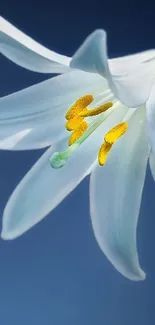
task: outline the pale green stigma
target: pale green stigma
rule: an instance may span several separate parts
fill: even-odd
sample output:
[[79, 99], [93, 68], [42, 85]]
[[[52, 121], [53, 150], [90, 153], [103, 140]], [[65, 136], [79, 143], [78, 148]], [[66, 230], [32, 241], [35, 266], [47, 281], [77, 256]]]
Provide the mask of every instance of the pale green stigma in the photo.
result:
[[50, 159], [50, 163], [52, 167], [56, 169], [60, 168], [64, 166], [68, 157], [64, 157], [66, 156], [62, 154], [64, 153], [55, 152], [50, 158], [49, 161]]
[[61, 152], [54, 152], [52, 156], [51, 156], [49, 160], [52, 167], [56, 169], [60, 168], [64, 166], [71, 153], [79, 146], [81, 142], [79, 144], [79, 141], [77, 141], [69, 147], [65, 151]]

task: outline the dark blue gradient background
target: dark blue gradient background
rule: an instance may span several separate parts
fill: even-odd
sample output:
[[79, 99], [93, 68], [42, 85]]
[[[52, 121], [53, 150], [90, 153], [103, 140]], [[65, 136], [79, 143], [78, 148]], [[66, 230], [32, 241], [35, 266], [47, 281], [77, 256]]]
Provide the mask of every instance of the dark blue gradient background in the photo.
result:
[[[20, 238], [13, 241], [0, 241], [0, 325], [125, 325], [155, 325], [155, 259], [154, 255], [155, 239], [155, 187], [148, 167], [138, 229], [138, 247], [141, 264], [147, 274], [146, 281], [137, 283], [131, 282], [124, 278], [114, 269], [101, 252], [94, 238], [89, 217], [89, 197], [88, 193], [89, 177], [57, 207], [51, 215]], [[82, 1], [74, 2], [46, 0], [42, 1], [8, 0], [1, 0], [0, 6], [3, 17], [44, 45], [63, 54], [72, 55], [86, 36], [96, 28], [104, 28], [108, 33], [108, 51], [110, 57], [128, 54], [155, 47], [155, 9], [152, 1], [141, 2], [135, 1]], [[23, 176], [44, 151], [14, 152], [0, 151], [0, 216], [10, 194]], [[5, 95], [33, 84], [50, 77], [50, 75], [43, 75], [27, 71], [0, 57], [0, 96]]]

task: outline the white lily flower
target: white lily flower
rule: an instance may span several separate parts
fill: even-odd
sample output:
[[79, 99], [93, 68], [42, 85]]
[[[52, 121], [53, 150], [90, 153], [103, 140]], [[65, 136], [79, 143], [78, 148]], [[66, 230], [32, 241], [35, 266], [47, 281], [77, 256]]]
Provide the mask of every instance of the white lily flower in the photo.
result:
[[[146, 172], [147, 161], [149, 157], [153, 177], [155, 178], [155, 143], [154, 139], [155, 105], [155, 85], [154, 81], [155, 71], [155, 49], [115, 59], [108, 60], [106, 52], [106, 33], [102, 30], [97, 30], [88, 37], [72, 58], [67, 57], [53, 52], [34, 41], [0, 17], [0, 49], [2, 54], [17, 64], [32, 71], [56, 73], [63, 73], [58, 76], [0, 99], [0, 148], [15, 150], [19, 150], [50, 147], [35, 164], [22, 180], [12, 194], [4, 210], [2, 232], [2, 239], [12, 239], [18, 237], [40, 221], [50, 212], [90, 173], [90, 212], [94, 234], [101, 249], [117, 270], [127, 278], [133, 280], [142, 280], [146, 277], [144, 271], [140, 268], [136, 245], [136, 230]], [[66, 128], [72, 130], [68, 145], [68, 132]], [[65, 114], [67, 121], [65, 129]]]

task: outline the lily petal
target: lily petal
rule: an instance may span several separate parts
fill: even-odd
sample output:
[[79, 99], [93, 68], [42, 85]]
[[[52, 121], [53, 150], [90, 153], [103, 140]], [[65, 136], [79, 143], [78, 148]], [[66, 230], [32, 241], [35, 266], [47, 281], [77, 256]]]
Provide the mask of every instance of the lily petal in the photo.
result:
[[104, 133], [121, 120], [124, 116], [126, 114], [127, 108], [122, 106], [119, 110], [115, 109], [104, 123], [93, 133], [85, 141], [80, 147], [73, 152], [64, 166], [59, 169], [54, 169], [50, 166], [49, 159], [53, 152], [58, 151], [62, 151], [67, 148], [67, 141], [63, 140], [59, 141], [56, 146], [49, 149], [43, 155], [27, 174], [19, 184], [11, 196], [5, 208], [3, 217], [2, 238], [5, 239], [12, 239], [19, 236], [25, 232], [40, 221], [62, 201], [82, 180], [85, 176], [89, 174], [97, 156], [97, 152], [103, 137]]
[[151, 153], [149, 159], [150, 171], [151, 169], [152, 176], [155, 182], [155, 156], [151, 150]]
[[27, 69], [38, 72], [47, 73], [63, 73], [69, 70], [69, 66], [70, 58], [52, 51], [41, 45], [32, 39], [16, 28], [7, 21], [4, 18], [0, 17], [0, 52], [13, 62]]
[[0, 149], [7, 150], [31, 150], [45, 148], [47, 147], [55, 144], [55, 141], [62, 139], [68, 135], [68, 132], [65, 130], [64, 125], [60, 125], [53, 123], [49, 123], [51, 124], [45, 124], [43, 127], [39, 127], [31, 129], [26, 129], [8, 137], [3, 140], [0, 140]]
[[74, 55], [70, 63], [71, 68], [74, 68], [89, 72], [98, 73], [108, 80], [110, 88], [111, 88], [117, 98], [126, 105], [132, 107], [136, 107], [141, 105], [146, 102], [149, 95], [151, 85], [152, 85], [154, 78], [155, 51], [151, 50], [141, 54], [132, 55], [127, 58], [121, 58], [108, 61], [107, 54], [106, 38], [106, 34], [104, 30], [97, 30], [88, 37]]
[[155, 61], [155, 50], [151, 49], [152, 50], [149, 50], [121, 57], [114, 58], [112, 59], [108, 59], [108, 62], [110, 70], [113, 75], [117, 75], [121, 73], [125, 73], [136, 67], [140, 64], [146, 63], [150, 61]]
[[152, 150], [152, 151], [155, 156], [155, 84], [154, 84], [151, 89], [149, 98], [146, 103], [147, 121], [147, 131], [150, 142], [150, 143]]
[[145, 274], [141, 269], [139, 264], [136, 245], [136, 231], [139, 211], [140, 209], [141, 199], [144, 183], [147, 163], [149, 152], [149, 147], [145, 133], [145, 123], [144, 110], [142, 113], [142, 109], [138, 109], [128, 121], [129, 127], [126, 133], [114, 146], [109, 155], [107, 162], [104, 167], [96, 166], [92, 172], [90, 182], [90, 207], [92, 224], [95, 236], [101, 249], [112, 264], [120, 273], [129, 279], [137, 281], [145, 279]]
[[29, 129], [25, 130], [24, 130], [17, 133], [13, 135], [6, 138], [5, 139], [5, 140], [0, 141], [0, 149], [6, 149], [10, 150], [11, 149], [20, 143], [21, 140], [22, 142], [22, 139], [26, 137], [30, 132], [31, 134], [31, 130]]
[[[60, 136], [64, 137], [66, 136], [65, 123], [65, 113], [73, 103], [80, 97], [88, 93], [92, 93], [95, 97], [100, 99], [100, 91], [102, 94], [102, 100], [106, 99], [106, 92], [104, 96], [104, 92], [107, 88], [107, 82], [103, 80], [103, 78], [95, 74], [91, 74], [80, 71], [71, 71], [71, 72], [55, 77], [5, 97], [0, 99], [0, 146], [7, 149], [8, 137], [11, 137], [20, 132], [27, 129], [35, 130], [27, 135], [26, 136], [27, 144], [21, 141], [20, 143], [19, 149], [27, 149], [40, 148], [45, 145], [49, 145], [54, 141], [60, 138]], [[40, 134], [46, 137], [46, 141], [40, 141], [41, 137]], [[14, 150], [13, 138], [11, 138], [12, 148]]]

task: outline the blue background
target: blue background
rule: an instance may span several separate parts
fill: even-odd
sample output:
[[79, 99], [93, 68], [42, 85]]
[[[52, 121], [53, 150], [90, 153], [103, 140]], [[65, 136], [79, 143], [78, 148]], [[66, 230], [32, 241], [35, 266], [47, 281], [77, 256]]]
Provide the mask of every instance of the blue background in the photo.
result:
[[[43, 221], [21, 237], [13, 241], [0, 241], [0, 325], [132, 325], [155, 325], [155, 265], [154, 258], [155, 236], [155, 187], [148, 167], [138, 229], [138, 247], [141, 264], [147, 274], [146, 281], [137, 283], [131, 282], [120, 275], [105, 258], [94, 239], [89, 216], [88, 178]], [[66, 55], [72, 55], [86, 36], [96, 28], [104, 28], [108, 33], [108, 51], [110, 57], [128, 54], [155, 47], [155, 21], [153, 1], [147, 1], [145, 4], [139, 1], [88, 1], [69, 2], [61, 0], [57, 1], [33, 1], [1, 0], [1, 14], [13, 24], [35, 39], [49, 48]], [[6, 202], [14, 188], [23, 176], [44, 151], [37, 151], [18, 152], [0, 151], [0, 212], [1, 216]], [[0, 96], [5, 95], [50, 77], [50, 75], [43, 75], [27, 71], [0, 57]]]

